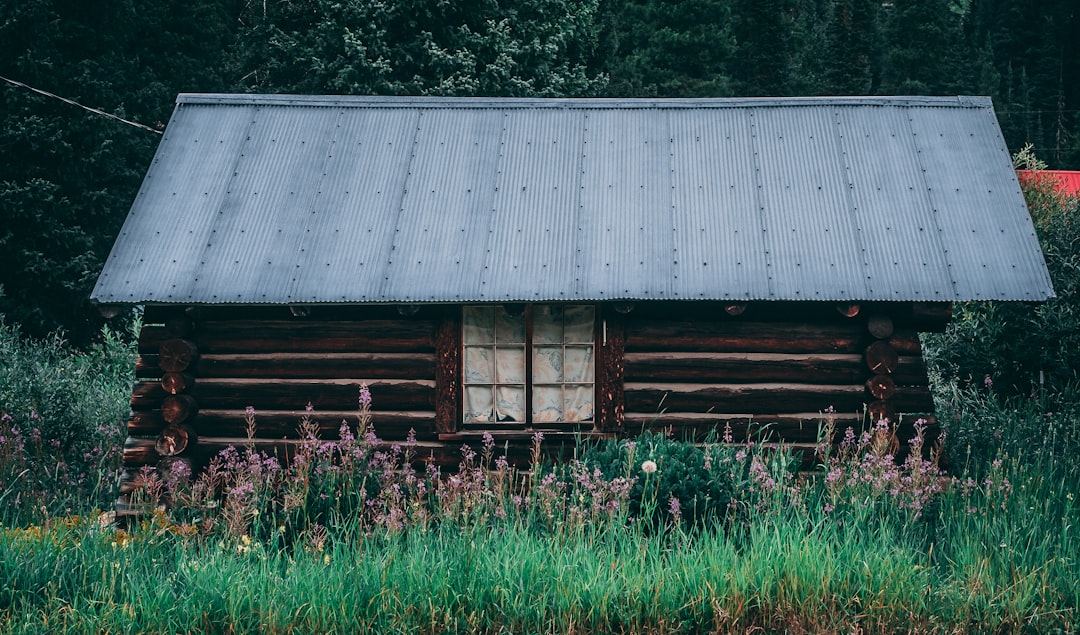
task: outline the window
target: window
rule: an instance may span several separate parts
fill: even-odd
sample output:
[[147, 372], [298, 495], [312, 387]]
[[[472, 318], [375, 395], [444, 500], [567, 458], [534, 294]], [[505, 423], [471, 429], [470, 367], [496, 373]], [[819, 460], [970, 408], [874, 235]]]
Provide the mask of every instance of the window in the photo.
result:
[[463, 368], [463, 399], [462, 410], [464, 423], [571, 423], [593, 421], [595, 405], [595, 333], [596, 311], [592, 305], [527, 305], [520, 314], [512, 315], [502, 306], [464, 306], [462, 324]]

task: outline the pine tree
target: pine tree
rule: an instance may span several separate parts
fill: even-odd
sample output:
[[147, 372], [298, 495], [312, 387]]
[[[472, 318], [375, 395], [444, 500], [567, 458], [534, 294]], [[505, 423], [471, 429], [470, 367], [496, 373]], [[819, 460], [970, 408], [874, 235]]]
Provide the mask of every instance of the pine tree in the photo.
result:
[[620, 96], [706, 97], [731, 95], [730, 79], [726, 71], [735, 50], [730, 21], [731, 8], [729, 0], [638, 0], [620, 4], [612, 20], [621, 28], [621, 37], [618, 42], [617, 56], [612, 59], [609, 93]]
[[788, 94], [791, 88], [791, 73], [797, 58], [795, 48], [796, 42], [793, 36], [795, 0], [735, 0], [734, 27], [737, 49], [732, 73], [735, 78], [738, 93], [748, 96], [780, 96]]
[[832, 5], [825, 36], [826, 44], [821, 62], [824, 68], [823, 77], [824, 92], [842, 95], [859, 95], [872, 94], [877, 83], [880, 70], [878, 43], [880, 39], [879, 19], [880, 5], [879, 0], [835, 0]]

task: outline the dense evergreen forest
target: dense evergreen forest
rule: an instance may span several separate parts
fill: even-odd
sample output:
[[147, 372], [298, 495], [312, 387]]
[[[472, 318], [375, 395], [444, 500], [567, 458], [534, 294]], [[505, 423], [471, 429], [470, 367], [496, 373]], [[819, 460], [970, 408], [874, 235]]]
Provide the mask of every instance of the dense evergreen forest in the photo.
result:
[[[34, 336], [62, 328], [73, 342], [86, 345], [98, 333], [102, 319], [86, 300], [149, 162], [178, 92], [286, 92], [338, 94], [669, 97], [900, 94], [975, 94], [992, 96], [1007, 142], [1013, 152], [1028, 143], [1051, 168], [1080, 169], [1080, 5], [1076, 0], [597, 0], [394, 0], [0, 0], [0, 308], [0, 317]], [[147, 126], [140, 129], [7, 81], [13, 80]]]

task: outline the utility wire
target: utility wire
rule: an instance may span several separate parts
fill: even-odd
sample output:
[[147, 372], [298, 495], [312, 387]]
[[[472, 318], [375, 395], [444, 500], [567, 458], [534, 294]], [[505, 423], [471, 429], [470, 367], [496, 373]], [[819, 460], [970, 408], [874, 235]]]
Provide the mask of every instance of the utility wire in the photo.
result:
[[162, 131], [153, 128], [146, 125], [128, 120], [107, 112], [87, 106], [67, 98], [36, 88], [15, 80], [0, 76], [0, 79], [13, 85], [21, 87], [42, 95], [53, 98], [96, 114], [105, 116], [121, 122], [159, 135], [163, 134]]

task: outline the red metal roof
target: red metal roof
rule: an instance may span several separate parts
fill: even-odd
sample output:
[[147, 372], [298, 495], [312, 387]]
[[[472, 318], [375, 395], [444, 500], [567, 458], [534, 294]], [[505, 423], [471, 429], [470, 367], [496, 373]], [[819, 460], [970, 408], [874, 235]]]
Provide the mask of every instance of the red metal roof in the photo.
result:
[[1018, 176], [1022, 182], [1027, 182], [1031, 179], [1052, 179], [1056, 181], [1057, 189], [1067, 194], [1080, 196], [1080, 171], [1052, 170], [1044, 170], [1037, 172], [1029, 170], [1018, 170]]

